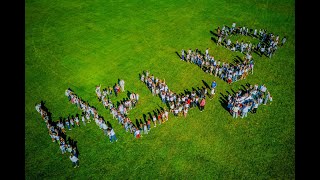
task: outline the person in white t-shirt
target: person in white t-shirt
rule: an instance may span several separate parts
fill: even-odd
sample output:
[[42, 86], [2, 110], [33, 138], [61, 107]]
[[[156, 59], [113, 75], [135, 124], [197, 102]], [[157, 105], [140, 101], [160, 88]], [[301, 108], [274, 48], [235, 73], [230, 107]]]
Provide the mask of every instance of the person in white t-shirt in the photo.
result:
[[75, 155], [74, 157], [73, 153], [71, 153], [70, 157], [69, 157], [72, 162], [74, 168], [79, 167], [79, 160]]
[[121, 92], [122, 92], [126, 91], [124, 90], [125, 82], [122, 78], [119, 82], [120, 88], [121, 88]]

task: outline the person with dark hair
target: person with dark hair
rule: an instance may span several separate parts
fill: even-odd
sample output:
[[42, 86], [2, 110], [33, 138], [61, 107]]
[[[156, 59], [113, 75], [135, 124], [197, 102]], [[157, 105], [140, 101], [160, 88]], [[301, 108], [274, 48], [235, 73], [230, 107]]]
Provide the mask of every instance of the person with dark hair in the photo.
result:
[[151, 122], [150, 118], [148, 118], [147, 123], [147, 130], [150, 131], [150, 128]]
[[204, 109], [206, 103], [205, 98], [206, 97], [203, 97], [200, 102], [200, 111], [201, 113]]
[[69, 119], [68, 117], [65, 121], [65, 123], [68, 128], [68, 130], [71, 130], [70, 121], [69, 123]]
[[80, 127], [79, 120], [79, 115], [77, 113], [74, 119], [75, 122], [78, 127]]
[[184, 49], [182, 49], [181, 52], [181, 60], [185, 60], [184, 54], [185, 55]]
[[70, 124], [71, 124], [74, 129], [75, 127], [74, 120], [74, 116], [72, 115], [70, 119]]
[[254, 100], [253, 105], [252, 113], [256, 113], [258, 108], [259, 104], [256, 100]]
[[108, 131], [109, 139], [112, 144], [115, 140], [117, 142], [118, 141], [116, 137], [116, 135], [113, 129], [109, 127], [107, 131]]

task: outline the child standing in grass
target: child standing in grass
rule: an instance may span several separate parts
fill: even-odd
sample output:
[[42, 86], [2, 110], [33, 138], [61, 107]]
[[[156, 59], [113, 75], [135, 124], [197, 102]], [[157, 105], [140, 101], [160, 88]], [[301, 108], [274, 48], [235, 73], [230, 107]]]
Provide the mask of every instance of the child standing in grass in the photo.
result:
[[80, 126], [79, 121], [78, 113], [75, 117], [75, 122], [78, 127]]
[[143, 128], [144, 134], [148, 134], [147, 124], [145, 123], [144, 122]]
[[154, 125], [155, 128], [156, 126], [156, 116], [154, 114], [152, 118]]
[[169, 113], [165, 108], [164, 113], [166, 122], [167, 120], [168, 122], [169, 117]]
[[184, 117], [187, 117], [188, 110], [189, 109], [185, 107], [183, 110]]

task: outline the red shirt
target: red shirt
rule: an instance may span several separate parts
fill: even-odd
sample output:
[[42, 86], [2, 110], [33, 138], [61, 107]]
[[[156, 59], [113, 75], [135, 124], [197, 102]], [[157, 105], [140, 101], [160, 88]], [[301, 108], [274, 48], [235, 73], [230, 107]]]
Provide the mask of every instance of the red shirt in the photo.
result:
[[205, 99], [202, 99], [200, 103], [200, 106], [205, 106], [205, 102], [206, 104]]

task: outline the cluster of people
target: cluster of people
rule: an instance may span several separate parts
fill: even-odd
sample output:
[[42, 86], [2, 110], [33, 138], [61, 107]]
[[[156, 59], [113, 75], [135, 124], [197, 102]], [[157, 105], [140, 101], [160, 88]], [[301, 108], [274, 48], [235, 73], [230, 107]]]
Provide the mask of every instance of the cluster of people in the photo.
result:
[[62, 154], [66, 154], [69, 153], [71, 157], [69, 157], [73, 164], [73, 168], [79, 167], [79, 159], [78, 157], [79, 153], [76, 145], [73, 140], [69, 137], [70, 138], [67, 138], [65, 129], [64, 125], [61, 120], [61, 118], [56, 122], [52, 121], [51, 113], [50, 113], [46, 107], [45, 107], [43, 102], [42, 102], [35, 104], [35, 108], [38, 113], [40, 113], [41, 117], [44, 121], [48, 130], [48, 133], [52, 141], [53, 142], [58, 144]]
[[205, 72], [220, 78], [230, 84], [239, 80], [246, 79], [249, 73], [253, 74], [254, 64], [254, 60], [251, 53], [247, 53], [243, 58], [243, 62], [237, 62], [234, 64], [229, 63], [225, 62], [221, 62], [220, 60], [215, 60], [213, 56], [209, 54], [209, 48], [206, 49], [205, 54], [203, 54], [196, 48], [194, 51], [190, 48], [187, 53], [187, 55], [185, 59], [184, 53], [185, 53], [183, 49], [182, 50], [182, 56], [181, 60], [184, 61], [189, 62], [198, 66]]
[[[278, 48], [279, 45], [282, 46], [284, 45], [287, 39], [285, 35], [280, 42], [280, 38], [279, 35], [275, 35], [272, 33], [267, 33], [267, 29], [259, 29], [259, 33], [257, 29], [250, 29], [249, 31], [249, 28], [244, 26], [242, 27], [236, 27], [236, 23], [233, 23], [231, 27], [226, 26], [224, 25], [221, 30], [219, 26], [217, 29], [217, 45], [222, 45], [222, 41], [224, 44], [224, 46], [232, 51], [239, 51], [242, 53], [249, 53], [253, 50], [257, 52], [260, 56], [265, 55], [270, 58], [271, 58]], [[251, 36], [254, 38], [258, 38], [259, 42], [255, 45], [250, 42], [245, 42], [241, 41], [240, 44], [238, 40], [234, 43], [231, 42], [230, 37], [230, 36], [235, 35]]]
[[[123, 127], [126, 132], [130, 132], [132, 134], [137, 138], [140, 138], [140, 131], [142, 131], [146, 128], [140, 126], [143, 126], [143, 123], [138, 124], [140, 125], [135, 125], [130, 119], [128, 116], [128, 111], [134, 108], [137, 104], [139, 100], [139, 94], [134, 92], [130, 93], [129, 97], [124, 99], [121, 101], [114, 104], [111, 99], [111, 95], [110, 97], [107, 92], [103, 90], [103, 93], [100, 93], [100, 89], [101, 85], [96, 87], [96, 93], [98, 98], [102, 103], [105, 108], [108, 109], [113, 118], [117, 120], [119, 124]], [[124, 86], [122, 86], [121, 79], [119, 83], [120, 85], [121, 92], [124, 92]]]
[[[96, 124], [99, 128], [103, 130], [104, 134], [108, 136], [111, 143], [112, 143], [118, 140], [117, 139], [114, 131], [110, 123], [105, 121], [103, 117], [99, 115], [97, 110], [94, 106], [90, 106], [88, 102], [84, 101], [79, 97], [78, 97], [70, 88], [66, 89], [65, 94], [68, 98], [71, 103], [77, 105], [78, 109], [82, 110], [81, 120], [85, 126], [87, 121], [87, 123], [90, 123], [92, 118]], [[73, 120], [73, 118], [68, 118], [65, 122], [69, 130], [71, 130], [71, 128], [70, 124], [73, 125], [73, 121], [75, 121], [78, 127], [79, 125], [80, 127], [79, 122], [80, 117], [76, 116]]]
[[233, 117], [234, 118], [238, 118], [239, 115], [242, 118], [247, 117], [248, 112], [256, 113], [258, 108], [261, 104], [265, 105], [269, 102], [272, 103], [272, 97], [265, 84], [261, 85], [255, 84], [254, 86], [250, 85], [250, 87], [245, 90], [241, 90], [241, 89], [232, 96], [231, 94], [228, 94], [227, 101], [228, 101], [227, 105], [227, 109]]
[[[189, 109], [195, 107], [199, 107], [200, 111], [203, 112], [206, 102], [206, 96], [208, 96], [211, 100], [215, 94], [216, 82], [213, 82], [209, 92], [207, 87], [198, 88], [198, 90], [194, 90], [190, 93], [189, 91], [184, 94], [178, 94], [171, 91], [165, 81], [157, 78], [147, 71], [141, 75], [140, 80], [148, 87], [152, 94], [161, 98], [162, 102], [166, 104], [169, 108], [169, 112], [173, 113], [174, 116], [182, 116], [187, 117]], [[168, 111], [165, 110], [164, 118], [166, 122], [168, 118]], [[156, 121], [156, 117], [153, 118], [154, 126]], [[163, 121], [159, 121], [159, 123], [161, 122]]]
[[101, 92], [101, 83], [98, 87], [97, 85], [95, 91], [99, 101], [102, 101], [106, 99], [104, 98], [108, 98], [112, 97], [114, 91], [115, 96], [119, 96], [117, 95], [121, 92], [123, 92], [125, 91], [124, 86], [125, 86], [125, 82], [122, 78], [121, 81], [119, 78], [118, 83], [114, 83], [116, 84], [112, 87], [111, 86], [105, 87]]

